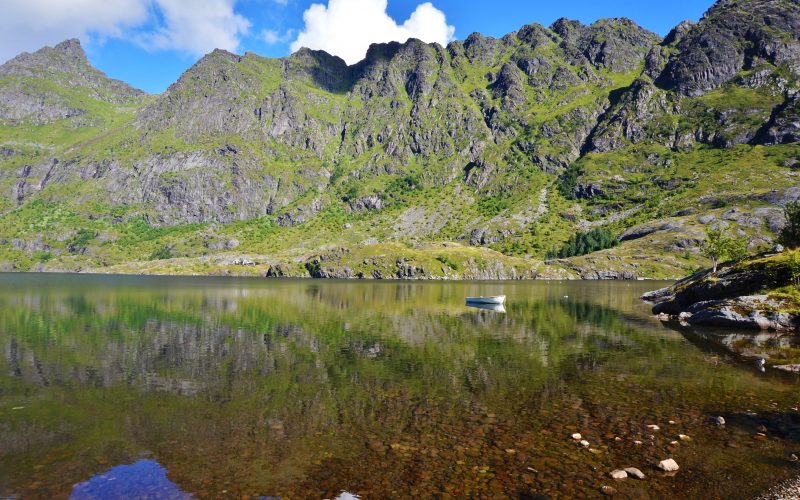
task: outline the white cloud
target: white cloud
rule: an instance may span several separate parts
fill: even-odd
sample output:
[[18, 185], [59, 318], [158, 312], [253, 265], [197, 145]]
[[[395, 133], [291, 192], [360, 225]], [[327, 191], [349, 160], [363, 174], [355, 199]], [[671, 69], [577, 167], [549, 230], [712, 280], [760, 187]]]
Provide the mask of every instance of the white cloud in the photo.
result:
[[277, 31], [265, 29], [261, 31], [259, 36], [263, 41], [270, 45], [273, 45], [282, 43], [286, 43], [290, 41], [294, 35], [294, 30], [291, 29], [282, 34]]
[[11, 0], [3, 2], [0, 20], [0, 63], [22, 52], [36, 50], [45, 45], [54, 45], [68, 38], [79, 37], [85, 41], [89, 41], [89, 33], [102, 37], [120, 37], [126, 29], [146, 22], [150, 15], [147, 0]]
[[445, 14], [428, 2], [419, 5], [407, 20], [401, 26], [386, 13], [387, 0], [329, 0], [327, 6], [320, 4], [313, 4], [303, 14], [305, 26], [291, 46], [292, 52], [304, 47], [323, 50], [343, 58], [349, 64], [353, 64], [363, 59], [370, 44], [393, 41], [405, 42], [409, 38], [417, 38], [429, 43], [436, 42], [444, 45], [453, 39], [455, 28], [447, 24]]
[[238, 49], [241, 36], [247, 34], [251, 25], [249, 21], [234, 11], [236, 0], [3, 0], [0, 18], [0, 63], [23, 51], [34, 51], [46, 45], [54, 45], [68, 38], [76, 37], [87, 43], [105, 38], [118, 38], [131, 40], [151, 50], [177, 50], [201, 56], [217, 47], [234, 51]]
[[182, 0], [154, 0], [162, 14], [163, 22], [152, 32], [145, 32], [137, 38], [144, 47], [155, 49], [169, 49], [183, 51], [198, 55], [202, 55], [216, 48], [237, 51], [239, 44], [239, 37], [248, 33], [251, 23], [244, 17], [234, 12], [234, 0], [193, 0], [189, 2]]

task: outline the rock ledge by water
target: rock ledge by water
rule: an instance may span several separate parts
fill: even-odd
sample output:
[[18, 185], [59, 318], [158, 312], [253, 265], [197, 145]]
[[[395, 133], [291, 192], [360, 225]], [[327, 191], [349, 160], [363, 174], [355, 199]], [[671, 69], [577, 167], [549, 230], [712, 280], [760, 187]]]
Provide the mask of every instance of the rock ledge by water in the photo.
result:
[[791, 257], [797, 257], [798, 250], [770, 255], [764, 255], [739, 263], [721, 268], [716, 272], [704, 271], [680, 280], [672, 286], [644, 294], [641, 299], [655, 303], [652, 312], [664, 320], [678, 321], [684, 324], [795, 332], [800, 331], [800, 305], [798, 301], [798, 287], [792, 276], [789, 262]]

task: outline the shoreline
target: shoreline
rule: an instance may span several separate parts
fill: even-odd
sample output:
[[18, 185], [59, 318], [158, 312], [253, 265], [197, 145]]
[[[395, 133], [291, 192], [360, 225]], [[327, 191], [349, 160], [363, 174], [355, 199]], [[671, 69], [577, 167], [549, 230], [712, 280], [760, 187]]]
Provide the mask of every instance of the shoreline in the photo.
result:
[[781, 481], [762, 493], [755, 497], [754, 500], [787, 500], [800, 498], [800, 472], [795, 477]]
[[652, 278], [648, 277], [620, 278], [591, 278], [567, 276], [561, 277], [518, 276], [513, 278], [493, 277], [419, 276], [401, 277], [391, 276], [387, 277], [363, 276], [330, 276], [294, 275], [270, 276], [265, 274], [247, 273], [188, 273], [178, 272], [174, 273], [148, 272], [108, 272], [94, 268], [85, 270], [2, 270], [0, 274], [13, 275], [69, 275], [102, 276], [151, 277], [198, 277], [221, 278], [258, 278], [270, 280], [290, 279], [295, 280], [345, 281], [404, 282], [429, 282], [440, 281], [463, 282], [495, 281], [518, 282], [530, 282], [534, 281], [549, 282], [579, 281], [594, 282], [602, 281], [635, 282], [677, 282], [679, 277]]

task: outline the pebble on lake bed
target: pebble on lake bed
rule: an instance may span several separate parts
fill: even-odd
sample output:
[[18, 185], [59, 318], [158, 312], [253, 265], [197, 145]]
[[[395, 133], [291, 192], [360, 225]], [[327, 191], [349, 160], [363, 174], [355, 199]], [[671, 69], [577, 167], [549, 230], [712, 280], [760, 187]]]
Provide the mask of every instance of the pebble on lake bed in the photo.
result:
[[624, 470], [622, 470], [618, 469], [613, 471], [609, 474], [611, 478], [619, 480], [624, 479], [628, 477], [628, 473]]
[[679, 434], [678, 437], [680, 441], [684, 441], [688, 442], [692, 440], [690, 436], [683, 434]]
[[617, 493], [616, 489], [612, 487], [607, 485], [603, 485], [601, 488], [602, 493], [606, 494], [607, 495], [613, 495]]
[[679, 470], [679, 466], [675, 460], [671, 458], [660, 461], [658, 464], [658, 468], [662, 470], [667, 472], [671, 472]]
[[577, 440], [582, 440], [582, 435], [579, 433], [575, 433], [571, 435], [572, 439]]
[[580, 443], [580, 445], [584, 447], [587, 447], [591, 444], [586, 440], [581, 440]]
[[637, 479], [642, 480], [646, 478], [645, 474], [640, 470], [637, 468], [633, 467], [629, 467], [624, 469], [624, 473], [625, 471], [629, 477], [633, 477]]
[[711, 419], [713, 423], [719, 426], [724, 426], [726, 422], [723, 416], [716, 416]]
[[652, 425], [647, 425], [647, 428], [654, 431], [660, 430], [660, 427], [657, 425], [656, 425], [650, 424]]

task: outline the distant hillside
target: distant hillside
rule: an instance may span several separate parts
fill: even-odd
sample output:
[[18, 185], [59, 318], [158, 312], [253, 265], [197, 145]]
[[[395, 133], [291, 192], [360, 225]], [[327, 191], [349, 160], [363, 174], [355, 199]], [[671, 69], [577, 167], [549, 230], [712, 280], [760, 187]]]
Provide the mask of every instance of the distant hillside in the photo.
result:
[[[674, 277], [706, 263], [699, 250], [706, 228], [720, 224], [748, 239], [752, 250], [768, 248], [783, 223], [781, 205], [800, 196], [800, 4], [795, 0], [721, 0], [697, 23], [683, 22], [663, 39], [626, 19], [602, 19], [588, 26], [562, 18], [548, 28], [532, 23], [497, 40], [476, 33], [443, 47], [414, 40], [371, 46], [364, 60], [353, 66], [324, 52], [304, 49], [282, 60], [216, 50], [202, 58], [161, 95], [149, 96], [91, 68], [76, 39], [15, 58], [0, 67], [0, 261], [7, 270], [92, 270], [104, 272], [205, 273], [422, 278], [582, 277], [587, 278]], [[589, 230], [619, 238], [619, 245], [587, 255], [547, 260]]]

